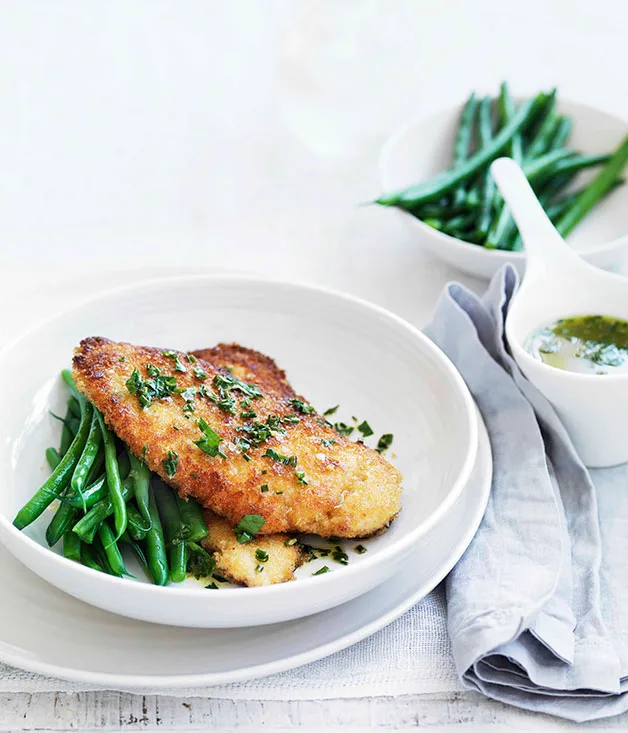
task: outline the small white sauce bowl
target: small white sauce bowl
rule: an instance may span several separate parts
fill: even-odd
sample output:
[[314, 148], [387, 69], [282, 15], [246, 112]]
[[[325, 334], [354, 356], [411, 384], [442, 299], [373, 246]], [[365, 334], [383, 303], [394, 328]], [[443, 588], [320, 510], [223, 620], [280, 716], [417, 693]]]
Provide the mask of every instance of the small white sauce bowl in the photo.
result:
[[[451, 166], [452, 148], [462, 104], [429, 116], [417, 118], [404, 126], [391, 136], [384, 146], [380, 158], [381, 193], [392, 191], [426, 180]], [[618, 269], [628, 249], [628, 183], [613, 192], [590, 213], [568, 238], [569, 244], [588, 262], [604, 269]], [[523, 275], [526, 253], [491, 250], [464, 241], [435, 230], [407, 212], [394, 208], [396, 215], [401, 217], [418, 241], [434, 255], [464, 272], [478, 277], [489, 278], [504, 264], [510, 263]], [[584, 154], [599, 154], [611, 152], [618, 146], [628, 130], [628, 121], [585, 104], [561, 99], [558, 93], [558, 111], [573, 118], [573, 129], [568, 146]], [[578, 176], [578, 186], [593, 176], [600, 169], [596, 168]]]
[[[7, 386], [0, 395], [0, 463], [3, 484], [0, 494], [0, 539], [13, 555], [41, 577], [62, 590], [92, 605], [140, 620], [190, 627], [241, 627], [287, 621], [329, 609], [370, 590], [400, 570], [405, 563], [422, 562], [414, 553], [418, 541], [450, 511], [468, 480], [475, 461], [478, 433], [475, 407], [467, 387], [451, 362], [429, 339], [401, 318], [366, 302], [320, 288], [242, 276], [207, 276], [162, 280], [109, 292], [40, 326], [0, 351], [0, 381]], [[333, 572], [312, 578], [316, 563], [299, 568], [296, 581], [267, 587], [207, 590], [195, 580], [160, 588], [139, 580], [114, 578], [61, 557], [58, 546], [50, 550], [43, 535], [53, 513], [47, 511], [22, 533], [11, 524], [15, 514], [45, 480], [44, 453], [47, 446], [58, 444], [60, 427], [48, 412], [63, 413], [67, 396], [58, 373], [71, 362], [73, 347], [90, 334], [134, 343], [190, 350], [233, 340], [271, 355], [286, 371], [295, 389], [321, 409], [340, 403], [337, 419], [367, 418], [377, 436], [391, 431], [395, 437], [389, 456], [405, 478], [401, 512], [388, 531], [367, 542], [369, 551], [361, 556], [351, 550], [358, 542], [343, 542], [352, 559], [347, 567], [330, 562]]]

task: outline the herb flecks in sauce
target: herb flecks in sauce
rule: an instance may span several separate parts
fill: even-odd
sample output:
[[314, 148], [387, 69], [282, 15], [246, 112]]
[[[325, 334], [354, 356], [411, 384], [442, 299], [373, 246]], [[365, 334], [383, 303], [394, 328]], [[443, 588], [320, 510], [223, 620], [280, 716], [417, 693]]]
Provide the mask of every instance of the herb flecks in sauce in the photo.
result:
[[573, 372], [602, 375], [620, 372], [628, 372], [628, 321], [601, 315], [586, 315], [561, 319], [549, 326], [535, 330], [526, 342], [525, 347], [532, 356], [551, 366]]

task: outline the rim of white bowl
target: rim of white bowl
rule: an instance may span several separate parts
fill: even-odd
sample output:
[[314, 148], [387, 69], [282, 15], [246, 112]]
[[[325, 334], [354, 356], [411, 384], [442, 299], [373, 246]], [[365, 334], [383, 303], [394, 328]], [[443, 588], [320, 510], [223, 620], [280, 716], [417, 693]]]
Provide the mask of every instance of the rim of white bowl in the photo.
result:
[[103, 584], [119, 588], [133, 588], [135, 592], [158, 598], [165, 593], [176, 594], [182, 599], [199, 596], [206, 598], [211, 604], [220, 603], [225, 596], [246, 591], [248, 598], [274, 595], [279, 599], [282, 595], [290, 594], [293, 587], [301, 587], [303, 583], [318, 583], [321, 589], [348, 576], [369, 571], [409, 548], [438, 523], [459, 497], [471, 474], [476, 459], [478, 440], [478, 420], [474, 401], [461, 375], [446, 354], [417, 328], [401, 317], [381, 307], [358, 297], [322, 286], [301, 282], [267, 278], [253, 275], [217, 274], [158, 278], [135, 284], [108, 289], [42, 321], [11, 341], [0, 350], [0, 361], [7, 357], [15, 346], [33, 334], [83, 307], [133, 292], [154, 290], [167, 285], [204, 282], [209, 284], [219, 281], [282, 288], [288, 290], [307, 290], [320, 296], [329, 297], [356, 305], [392, 322], [418, 340], [440, 362], [453, 387], [457, 389], [464, 405], [468, 442], [465, 459], [447, 495], [438, 507], [419, 525], [384, 549], [355, 565], [343, 568], [343, 572], [301, 579], [296, 582], [249, 588], [222, 588], [220, 594], [208, 594], [204, 588], [181, 588], [143, 583], [129, 583], [128, 579], [106, 575], [61, 556], [40, 544], [13, 526], [12, 522], [0, 511], [0, 524], [19, 541], [29, 544], [36, 553], [41, 553], [66, 567], [68, 571], [94, 578], [96, 573]]
[[[388, 138], [384, 144], [380, 153], [378, 166], [381, 182], [384, 190], [394, 190], [399, 187], [393, 185], [390, 181], [390, 163], [396, 147], [402, 139], [414, 129], [431, 119], [447, 113], [453, 114], [456, 110], [460, 110], [462, 103], [441, 107], [428, 114], [416, 114], [408, 121], [398, 126]], [[470, 247], [486, 256], [507, 261], [525, 260], [525, 251], [516, 252], [496, 249], [488, 249], [441, 232], [431, 227], [402, 209], [390, 207], [407, 220], [411, 220], [423, 233], [440, 240], [455, 248], [469, 252]], [[594, 244], [576, 251], [579, 256], [602, 254], [628, 244], [628, 233], [598, 246]], [[579, 107], [608, 117], [625, 124], [628, 132], [628, 119], [600, 107], [570, 98], [561, 98], [561, 102], [568, 106]], [[516, 97], [516, 101], [521, 101], [522, 97]]]

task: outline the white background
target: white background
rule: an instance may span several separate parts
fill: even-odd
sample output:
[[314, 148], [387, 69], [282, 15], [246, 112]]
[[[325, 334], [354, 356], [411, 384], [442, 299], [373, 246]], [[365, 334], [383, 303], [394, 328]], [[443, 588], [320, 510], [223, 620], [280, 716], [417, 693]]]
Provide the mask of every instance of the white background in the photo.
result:
[[[561, 94], [628, 116], [628, 2], [613, 0], [222, 0], [0, 0], [0, 328], [3, 339], [52, 311], [107, 285], [163, 271], [177, 272], [224, 266], [327, 284], [372, 299], [422, 326], [445, 282], [458, 274], [424, 254], [389, 211], [359, 205], [378, 194], [377, 154], [386, 135], [409, 115], [459, 101], [471, 88], [492, 91], [505, 77], [519, 94], [557, 85]], [[350, 702], [331, 708], [328, 723], [344, 730], [364, 730], [395, 723], [412, 728], [420, 718], [403, 716], [409, 701], [389, 700], [389, 714], [361, 717]], [[489, 703], [470, 703], [466, 716], [458, 699], [430, 705], [428, 722], [461, 725], [522, 720]], [[13, 730], [29, 723], [58, 728], [72, 724], [71, 717], [58, 718], [47, 700], [30, 701], [25, 719], [16, 697]], [[120, 696], [109, 696], [106, 717], [94, 711], [106, 701], [94, 700], [93, 726], [115, 729]], [[321, 725], [305, 712], [282, 717], [282, 727]], [[182, 727], [191, 717], [171, 720]], [[477, 289], [482, 284], [460, 277]]]

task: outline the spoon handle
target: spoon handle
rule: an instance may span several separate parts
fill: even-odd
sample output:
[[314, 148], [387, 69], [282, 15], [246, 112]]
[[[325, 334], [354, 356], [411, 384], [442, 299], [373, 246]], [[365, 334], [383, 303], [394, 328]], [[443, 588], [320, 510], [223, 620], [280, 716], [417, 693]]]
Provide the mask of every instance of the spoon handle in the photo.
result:
[[491, 173], [518, 227], [524, 246], [526, 257], [526, 270], [534, 269], [555, 270], [558, 266], [563, 267], [572, 263], [579, 265], [582, 261], [570, 246], [566, 244], [547, 216], [522, 170], [516, 162], [509, 158], [501, 158], [494, 161], [491, 166]]

